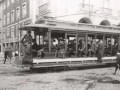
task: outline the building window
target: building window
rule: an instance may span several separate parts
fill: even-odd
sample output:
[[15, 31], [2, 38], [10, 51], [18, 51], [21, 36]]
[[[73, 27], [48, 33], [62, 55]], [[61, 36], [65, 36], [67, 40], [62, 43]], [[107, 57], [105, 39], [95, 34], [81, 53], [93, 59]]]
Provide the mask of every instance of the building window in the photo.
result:
[[11, 6], [10, 5], [10, 0], [7, 0], [7, 7]]
[[24, 18], [27, 14], [27, 8], [26, 3], [25, 1], [22, 5], [22, 17]]
[[10, 13], [7, 13], [7, 26], [10, 22]]
[[16, 20], [19, 20], [20, 18], [20, 7], [17, 7], [16, 10]]
[[18, 32], [19, 25], [17, 23], [16, 27], [15, 36], [18, 37], [19, 35], [19, 30]]
[[12, 39], [15, 35], [14, 34], [14, 26], [12, 26], [11, 29], [11, 37]]
[[2, 38], [4, 41], [5, 37], [5, 30], [3, 30], [2, 36], [3, 34]]
[[4, 15], [3, 18], [3, 26], [7, 25], [6, 24], [6, 15]]
[[7, 34], [6, 32], [7, 37], [10, 37], [10, 28], [7, 28]]
[[15, 22], [14, 21], [14, 10], [12, 10], [11, 13], [11, 23]]

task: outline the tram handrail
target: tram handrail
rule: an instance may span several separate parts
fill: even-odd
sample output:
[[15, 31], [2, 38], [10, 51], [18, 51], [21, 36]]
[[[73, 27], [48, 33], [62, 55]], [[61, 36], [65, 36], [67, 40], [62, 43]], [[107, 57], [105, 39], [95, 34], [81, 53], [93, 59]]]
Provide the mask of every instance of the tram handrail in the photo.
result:
[[[50, 62], [48, 63], [53, 62], [57, 62], [55, 63], [62, 62], [67, 62], [80, 61], [92, 61], [90, 60], [95, 61], [99, 60], [96, 58], [98, 57], [88, 57], [90, 58], [86, 57], [88, 58], [82, 57], [84, 58], [66, 58], [52, 59], [33, 59], [33, 63], [46, 63]], [[105, 57], [101, 58], [104, 60], [102, 61], [107, 60], [112, 59], [112, 60], [117, 58], [114, 56], [112, 57]]]

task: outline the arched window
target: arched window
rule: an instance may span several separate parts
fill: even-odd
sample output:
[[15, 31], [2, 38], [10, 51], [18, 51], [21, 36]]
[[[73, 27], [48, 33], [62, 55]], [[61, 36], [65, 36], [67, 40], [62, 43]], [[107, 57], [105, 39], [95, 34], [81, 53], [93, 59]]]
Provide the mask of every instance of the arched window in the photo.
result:
[[83, 23], [92, 24], [91, 20], [89, 18], [85, 17], [81, 19], [80, 18], [79, 23]]
[[110, 22], [108, 20], [104, 20], [102, 21], [101, 21], [100, 25], [104, 25], [111, 26]]

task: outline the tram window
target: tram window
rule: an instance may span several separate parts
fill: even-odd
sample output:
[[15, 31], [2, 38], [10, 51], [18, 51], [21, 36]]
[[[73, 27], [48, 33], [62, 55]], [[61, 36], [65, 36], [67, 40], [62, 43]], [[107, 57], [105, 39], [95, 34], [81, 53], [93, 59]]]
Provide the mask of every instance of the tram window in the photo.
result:
[[37, 45], [39, 45], [39, 49], [45, 49], [43, 50], [48, 52], [49, 48], [48, 37], [49, 36], [48, 33], [47, 29], [37, 28], [35, 29], [39, 29], [37, 30], [35, 30], [34, 35], [35, 33], [34, 37], [36, 40]]
[[61, 57], [65, 56], [65, 32], [63, 31], [52, 31], [51, 34], [51, 50], [54, 54], [55, 52], [55, 57]]
[[75, 57], [76, 55], [76, 38], [75, 34], [68, 34], [67, 37], [67, 42], [68, 40], [67, 47], [67, 56], [70, 57]]

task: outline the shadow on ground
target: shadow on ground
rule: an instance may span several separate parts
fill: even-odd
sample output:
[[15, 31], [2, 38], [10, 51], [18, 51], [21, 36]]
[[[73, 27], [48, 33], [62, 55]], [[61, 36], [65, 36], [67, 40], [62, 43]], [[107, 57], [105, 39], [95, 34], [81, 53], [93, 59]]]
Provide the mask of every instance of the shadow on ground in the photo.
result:
[[29, 69], [21, 68], [19, 71], [19, 69], [16, 71], [12, 70], [14, 71], [9, 70], [11, 71], [7, 70], [6, 72], [6, 70], [2, 72], [0, 72], [1, 75], [9, 76], [9, 75], [13, 76], [11, 75], [16, 76], [24, 76], [32, 74], [34, 74], [39, 73], [37, 74], [42, 73], [40, 74], [45, 73], [55, 73], [64, 72], [76, 70], [82, 70], [95, 69], [104, 68], [109, 66], [105, 66], [103, 65], [101, 66], [89, 66], [75, 67], [62, 67], [48, 68], [33, 68]]

